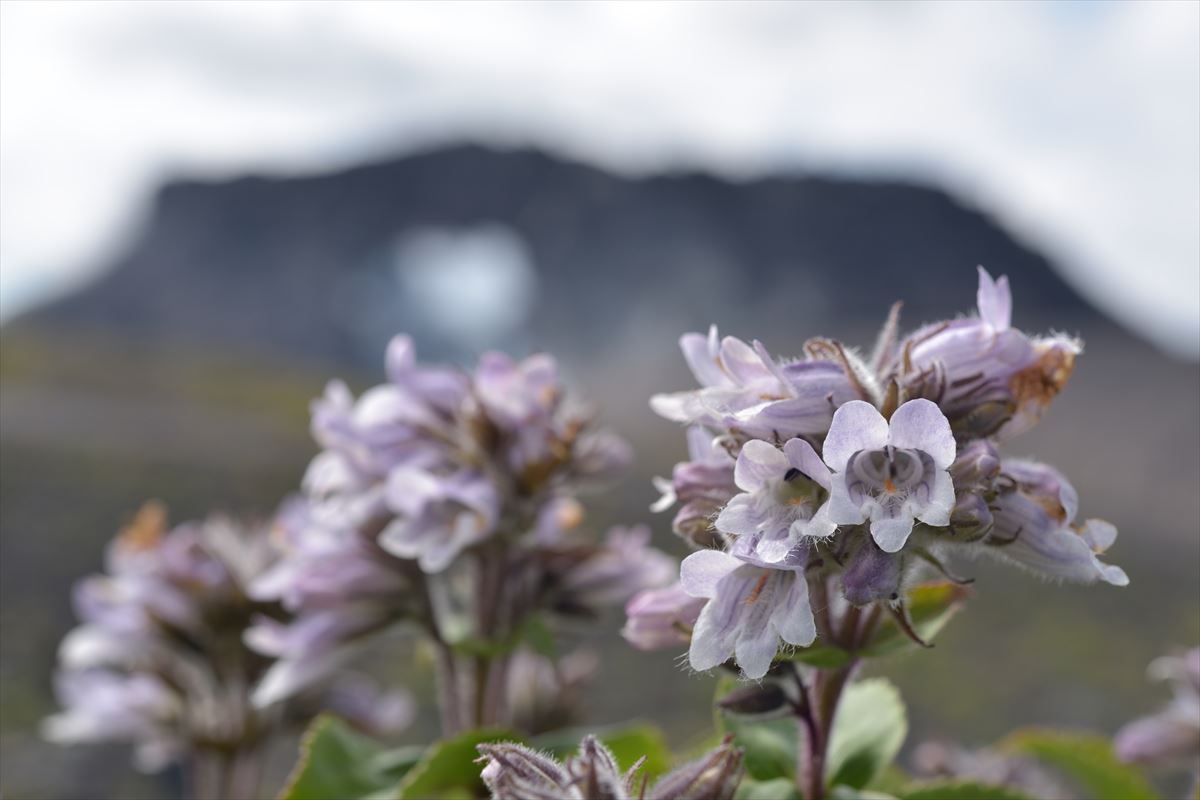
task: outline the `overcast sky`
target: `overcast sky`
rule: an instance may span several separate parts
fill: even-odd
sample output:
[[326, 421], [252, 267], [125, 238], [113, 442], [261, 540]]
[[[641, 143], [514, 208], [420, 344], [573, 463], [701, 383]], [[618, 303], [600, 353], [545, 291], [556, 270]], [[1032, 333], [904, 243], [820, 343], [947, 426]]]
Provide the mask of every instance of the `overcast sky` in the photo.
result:
[[1111, 314], [1178, 354], [1200, 355], [1200, 3], [812, 3], [664, 4], [166, 3], [4, 3], [0, 7], [0, 310], [4, 317], [87, 280], [132, 234], [156, 185], [168, 177], [324, 170], [460, 137], [506, 144], [533, 143], [629, 173], [695, 165], [737, 176], [781, 168], [922, 180], [945, 186], [997, 214], [1010, 229], [1063, 264], [1070, 282]]

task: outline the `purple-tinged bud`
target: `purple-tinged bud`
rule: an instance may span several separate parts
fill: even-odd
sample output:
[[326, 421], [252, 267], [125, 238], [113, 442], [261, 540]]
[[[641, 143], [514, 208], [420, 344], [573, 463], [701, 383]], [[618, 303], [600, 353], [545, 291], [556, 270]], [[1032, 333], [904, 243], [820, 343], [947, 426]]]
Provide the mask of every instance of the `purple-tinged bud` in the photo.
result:
[[514, 743], [484, 744], [476, 746], [482, 757], [478, 761], [484, 762], [481, 777], [494, 800], [624, 800], [635, 795], [632, 786], [637, 767], [623, 774], [611, 752], [592, 735], [583, 738], [577, 753], [560, 764], [550, 756]]
[[1005, 440], [1031, 428], [1068, 381], [1081, 346], [1076, 340], [1060, 336], [1034, 340], [1011, 326], [1011, 294], [1005, 276], [995, 281], [980, 267], [978, 301], [979, 316], [928, 325], [905, 338], [880, 377], [897, 381], [908, 397], [922, 397], [936, 401], [950, 421], [957, 438], [962, 441], [993, 436]]
[[671, 586], [661, 589], [644, 590], [633, 597], [626, 606], [627, 621], [622, 631], [623, 637], [634, 647], [641, 650], [654, 650], [674, 648], [690, 642], [690, 632], [706, 602], [703, 598], [696, 598], [687, 594], [677, 581]]
[[973, 542], [984, 538], [992, 530], [994, 523], [993, 515], [986, 501], [980, 495], [968, 492], [962, 492], [957, 497], [955, 506], [951, 513], [950, 524], [950, 531], [955, 540], [965, 542]]
[[672, 771], [657, 782], [647, 796], [647, 800], [733, 800], [743, 775], [743, 750], [732, 745], [732, 736], [727, 736], [720, 745], [703, 756]]
[[949, 471], [956, 487], [960, 491], [971, 489], [989, 489], [999, 473], [1001, 460], [998, 451], [990, 441], [985, 439], [976, 439], [960, 448], [956, 459], [950, 467]]
[[1078, 496], [1074, 488], [1060, 472], [1046, 465], [1017, 459], [1007, 459], [1003, 461], [1000, 482], [1005, 487], [993, 502], [994, 527], [985, 542], [984, 552], [995, 555], [1045, 575], [1083, 583], [1099, 580], [1118, 586], [1128, 585], [1129, 579], [1120, 567], [1103, 563], [1099, 558], [1115, 541], [1118, 532], [1110, 523], [1094, 519], [1077, 524]]
[[868, 537], [856, 552], [852, 555], [842, 576], [843, 595], [848, 602], [858, 606], [863, 606], [879, 600], [890, 601], [899, 597], [903, 563], [901, 553], [885, 553]]

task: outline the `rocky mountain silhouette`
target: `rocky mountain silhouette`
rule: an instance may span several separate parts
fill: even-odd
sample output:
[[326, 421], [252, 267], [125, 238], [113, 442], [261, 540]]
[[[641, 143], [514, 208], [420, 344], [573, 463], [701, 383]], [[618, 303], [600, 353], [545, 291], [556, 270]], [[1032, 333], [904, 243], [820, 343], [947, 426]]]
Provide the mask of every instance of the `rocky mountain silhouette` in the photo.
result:
[[795, 327], [800, 341], [818, 331], [842, 332], [881, 319], [892, 301], [903, 297], [908, 324], [965, 310], [975, 288], [975, 264], [1009, 275], [1018, 294], [1018, 322], [1033, 329], [1095, 317], [1095, 312], [1061, 280], [1045, 258], [1014, 239], [985, 214], [932, 187], [797, 175], [734, 181], [695, 172], [626, 178], [534, 151], [503, 151], [460, 145], [329, 174], [300, 177], [250, 177], [218, 182], [177, 181], [161, 189], [145, 230], [128, 251], [91, 286], [15, 321], [69, 328], [99, 328], [168, 342], [243, 347], [301, 358], [374, 366], [385, 339], [398, 329], [425, 335], [427, 353], [449, 348], [406, 299], [393, 248], [410, 232], [499, 226], [524, 248], [536, 276], [536, 303], [515, 334], [517, 341], [563, 353], [591, 353], [634, 331], [669, 337], [716, 322], [734, 333]]

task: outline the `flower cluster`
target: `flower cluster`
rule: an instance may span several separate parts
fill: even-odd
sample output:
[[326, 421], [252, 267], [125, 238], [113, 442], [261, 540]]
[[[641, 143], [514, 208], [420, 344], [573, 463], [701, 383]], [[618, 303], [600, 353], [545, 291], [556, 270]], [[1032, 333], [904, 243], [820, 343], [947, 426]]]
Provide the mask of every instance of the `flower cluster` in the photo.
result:
[[136, 744], [136, 765], [147, 771], [157, 770], [194, 747], [233, 747], [259, 735], [263, 724], [251, 707], [247, 690], [268, 666], [268, 660], [245, 647], [241, 639], [254, 614], [270, 612], [247, 597], [246, 585], [271, 565], [276, 555], [263, 528], [243, 526], [219, 516], [167, 530], [163, 506], [149, 502], [107, 548], [106, 574], [89, 577], [78, 583], [73, 601], [82, 623], [62, 641], [56, 689], [64, 710], [44, 722], [44, 733], [50, 740], [64, 742], [127, 740]]
[[623, 773], [612, 753], [594, 737], [589, 735], [582, 740], [577, 753], [560, 763], [551, 756], [514, 743], [486, 744], [478, 746], [484, 766], [481, 775], [494, 800], [666, 800], [732, 800], [742, 777], [743, 751], [732, 746], [729, 738], [697, 760], [687, 763], [661, 778], [651, 787], [637, 777], [642, 760]]
[[682, 502], [673, 529], [700, 550], [683, 561], [678, 587], [630, 601], [626, 637], [639, 647], [672, 646], [690, 633], [690, 663], [702, 671], [734, 658], [747, 677], [763, 677], [782, 644], [806, 647], [819, 635], [809, 598], [809, 582], [836, 577], [843, 598], [852, 605], [898, 601], [918, 563], [943, 570], [941, 556], [957, 549], [992, 554], [1050, 577], [1125, 585], [1125, 572], [1098, 559], [1117, 536], [1113, 526], [1098, 520], [1077, 521], [1078, 497], [1067, 479], [1048, 465], [1001, 457], [996, 446], [1033, 426], [1068, 379], [1081, 344], [1066, 336], [1030, 337], [1011, 326], [1011, 298], [1006, 277], [996, 281], [979, 269], [978, 314], [925, 326], [901, 339], [896, 305], [870, 359], [826, 338], [808, 341], [800, 360], [775, 360], [761, 343], [687, 333], [680, 344], [700, 389], [653, 397], [652, 406], [660, 415], [688, 426], [689, 461], [676, 465], [671, 481], [660, 480], [659, 511]]
[[[461, 643], [500, 645], [511, 640], [534, 612], [578, 617], [626, 600], [636, 591], [669, 582], [675, 562], [649, 547], [646, 529], [615, 529], [599, 542], [582, 534], [579, 494], [618, 475], [631, 457], [623, 440], [595, 428], [591, 414], [567, 395], [552, 358], [539, 354], [518, 362], [498, 353], [486, 353], [473, 371], [417, 364], [411, 340], [401, 335], [390, 343], [386, 357], [387, 381], [354, 398], [344, 383], [333, 382], [313, 407], [312, 431], [323, 450], [313, 459], [304, 479], [304, 494], [292, 507], [283, 535], [284, 559], [251, 587], [256, 599], [276, 600], [296, 617], [286, 626], [265, 618], [250, 634], [256, 647], [279, 658], [255, 699], [262, 706], [286, 697], [341, 665], [358, 648], [399, 623], [415, 623], [447, 654]], [[455, 688], [464, 680], [447, 661], [441, 668]], [[503, 683], [498, 674], [465, 682], [475, 687]], [[477, 709], [496, 704], [476, 699], [467, 704]], [[479, 719], [460, 719], [450, 727], [480, 723]]]

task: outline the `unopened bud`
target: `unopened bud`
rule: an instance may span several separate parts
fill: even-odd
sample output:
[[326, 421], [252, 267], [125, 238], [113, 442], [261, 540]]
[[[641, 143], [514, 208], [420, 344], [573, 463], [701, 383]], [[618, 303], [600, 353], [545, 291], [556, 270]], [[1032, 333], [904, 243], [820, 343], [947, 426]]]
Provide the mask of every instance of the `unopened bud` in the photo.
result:
[[959, 494], [950, 518], [950, 529], [953, 536], [959, 540], [969, 542], [976, 541], [986, 536], [992, 529], [994, 522], [992, 513], [984, 499], [976, 494], [967, 492]]
[[756, 716], [768, 715], [782, 711], [787, 707], [789, 700], [779, 683], [767, 682], [760, 684], [750, 684], [738, 687], [719, 700], [716, 704], [724, 711], [737, 715]]
[[878, 600], [890, 600], [898, 598], [902, 574], [902, 557], [900, 553], [885, 553], [872, 540], [867, 539], [850, 559], [842, 577], [843, 595], [848, 602], [859, 606], [866, 605]]

